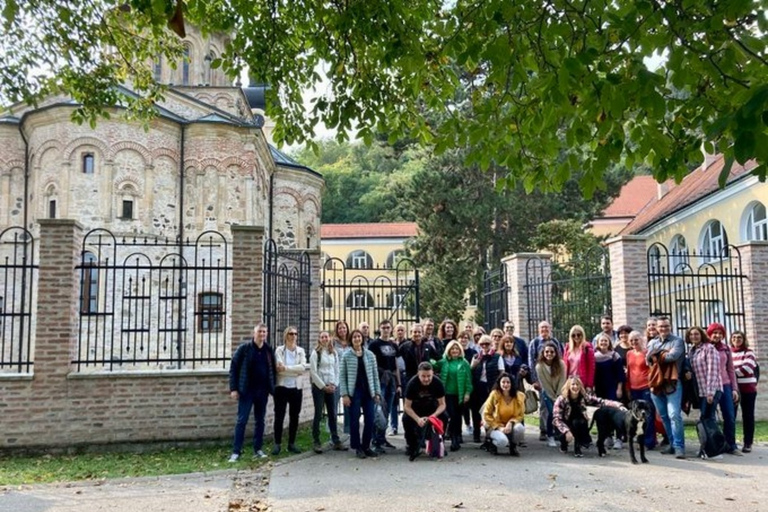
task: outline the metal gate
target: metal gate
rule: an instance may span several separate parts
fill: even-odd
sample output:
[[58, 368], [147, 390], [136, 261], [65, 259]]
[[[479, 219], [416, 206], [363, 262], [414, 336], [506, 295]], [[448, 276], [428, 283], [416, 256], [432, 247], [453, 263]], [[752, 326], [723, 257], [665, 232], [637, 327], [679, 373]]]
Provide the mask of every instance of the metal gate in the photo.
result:
[[21, 227], [10, 227], [0, 232], [0, 373], [31, 373], [33, 366], [33, 350], [32, 343], [33, 323], [32, 310], [34, 302], [38, 266], [36, 262], [35, 241], [30, 232]]
[[746, 277], [742, 271], [740, 251], [734, 246], [726, 246], [717, 254], [702, 253], [694, 251], [669, 251], [662, 243], [655, 243], [649, 247], [647, 254], [650, 313], [653, 316], [668, 316], [672, 322], [672, 327], [681, 337], [689, 327], [697, 325], [705, 327], [712, 322], [722, 323], [729, 333], [735, 330], [745, 330], [744, 281]]
[[508, 290], [506, 270], [506, 265], [501, 264], [496, 269], [486, 270], [483, 277], [483, 323], [484, 329], [488, 332], [495, 328], [502, 328], [504, 323], [508, 318]]
[[554, 261], [550, 262], [539, 258], [533, 258], [527, 262], [525, 286], [528, 308], [528, 324], [529, 332], [534, 333], [538, 332], [538, 323], [543, 320], [549, 321], [552, 325], [554, 337], [562, 341], [567, 340], [570, 328], [574, 325], [581, 325], [589, 335], [600, 331], [600, 318], [604, 315], [610, 315], [612, 311], [610, 277], [610, 268], [607, 249], [597, 246], [581, 255], [572, 255], [569, 260], [562, 262]]
[[322, 293], [322, 329], [333, 333], [336, 323], [341, 320], [345, 320], [353, 330], [362, 322], [367, 322], [371, 327], [372, 334], [382, 320], [389, 320], [395, 325], [402, 322], [407, 328], [420, 321], [419, 286], [419, 272], [412, 260], [401, 256], [396, 261], [394, 268], [372, 268], [356, 266], [348, 268], [343, 261], [337, 258], [330, 258], [324, 262], [321, 287]]
[[283, 344], [283, 331], [290, 325], [298, 328], [298, 344], [308, 351], [310, 347], [310, 304], [311, 268], [309, 255], [305, 251], [280, 249], [274, 240], [270, 239], [265, 242], [263, 274], [264, 278], [263, 313], [263, 320], [268, 329], [269, 342], [274, 347]]
[[84, 237], [80, 262], [75, 268], [80, 280], [80, 294], [77, 305], [79, 321], [78, 346], [72, 362], [80, 372], [89, 367], [102, 370], [142, 370], [148, 367], [170, 369], [225, 368], [231, 357], [229, 338], [228, 306], [231, 292], [231, 270], [229, 244], [221, 233], [214, 231], [202, 232], [194, 241], [147, 237], [118, 237], [106, 229], [99, 228], [90, 231]]

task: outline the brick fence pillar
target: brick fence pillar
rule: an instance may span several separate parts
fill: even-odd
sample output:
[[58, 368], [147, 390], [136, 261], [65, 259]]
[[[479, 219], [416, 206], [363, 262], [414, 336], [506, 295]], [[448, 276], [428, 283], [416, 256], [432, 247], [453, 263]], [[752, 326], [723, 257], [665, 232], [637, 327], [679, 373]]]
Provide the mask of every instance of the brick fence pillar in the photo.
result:
[[67, 392], [66, 378], [70, 371], [70, 361], [77, 352], [78, 332], [78, 308], [80, 292], [80, 277], [74, 268], [79, 264], [83, 237], [82, 226], [73, 220], [61, 219], [40, 219], [39, 265], [36, 313], [36, 327], [34, 353], [34, 366], [35, 376], [32, 386], [33, 394], [47, 397], [47, 404], [64, 411]]
[[[502, 262], [506, 267], [508, 290], [508, 312], [507, 319], [513, 321], [516, 327], [516, 334], [529, 341], [538, 334], [538, 323], [543, 320], [551, 321], [551, 289], [546, 283], [551, 282], [551, 255], [535, 253], [518, 253], [503, 258]], [[539, 298], [533, 301], [534, 296]], [[527, 289], [526, 284], [530, 285]]]
[[[307, 252], [310, 262], [310, 278], [311, 282], [310, 289], [310, 321], [309, 325], [310, 331], [309, 337], [310, 343], [310, 350], [313, 348], [321, 330], [321, 309], [323, 305], [323, 292], [321, 288], [321, 251], [318, 249], [308, 249]], [[307, 357], [310, 357], [308, 352]]]
[[648, 288], [647, 255], [646, 237], [632, 235], [615, 237], [606, 241], [609, 251], [611, 279], [612, 313], [614, 326], [629, 325], [641, 332], [644, 332], [645, 321], [650, 311], [650, 302]]
[[[752, 349], [755, 353], [761, 368], [761, 377], [757, 396], [756, 413], [757, 418], [763, 420], [768, 419], [768, 364], [768, 340], [765, 335], [768, 331], [768, 277], [768, 242], [761, 242], [753, 241], [737, 246], [741, 256], [741, 272], [748, 278], [742, 280], [744, 292], [745, 331]], [[734, 274], [739, 271], [734, 267]]]
[[263, 272], [264, 228], [260, 226], [240, 226], [236, 225], [231, 228], [233, 241], [232, 302], [232, 337], [231, 341], [233, 352], [245, 340], [252, 336], [254, 325], [262, 321]]

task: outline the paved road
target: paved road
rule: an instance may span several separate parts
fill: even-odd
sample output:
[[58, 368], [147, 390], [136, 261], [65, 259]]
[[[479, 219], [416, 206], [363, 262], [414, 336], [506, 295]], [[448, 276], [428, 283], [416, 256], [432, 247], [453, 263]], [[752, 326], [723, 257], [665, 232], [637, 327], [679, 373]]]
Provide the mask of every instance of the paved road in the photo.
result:
[[574, 511], [705, 511], [724, 509], [741, 512], [768, 512], [768, 447], [762, 445], [744, 457], [725, 456], [721, 461], [678, 460], [650, 451], [650, 464], [631, 466], [626, 449], [600, 460], [591, 449], [582, 460], [563, 455], [536, 440], [537, 431], [528, 431], [529, 447], [521, 450], [522, 457], [492, 456], [470, 445], [440, 462], [421, 458], [411, 464], [404, 455], [402, 438], [390, 438], [401, 449], [377, 459], [356, 460], [351, 452], [330, 452], [317, 456], [307, 454], [284, 460], [273, 467], [270, 479], [268, 472], [227, 471], [169, 477], [0, 488], [0, 512], [66, 512], [85, 511], [134, 512], [181, 511], [185, 512], [264, 511], [268, 502], [273, 512], [372, 511], [378, 512], [475, 511], [525, 510], [559, 512]]
[[411, 464], [401, 450], [375, 459], [358, 460], [350, 453], [331, 452], [274, 468], [267, 497], [275, 512], [357, 511], [400, 512], [466, 510], [617, 511], [707, 511], [724, 507], [741, 512], [768, 511], [768, 448], [762, 447], [743, 457], [725, 456], [721, 461], [679, 460], [649, 451], [650, 464], [632, 466], [626, 449], [603, 459], [597, 458], [594, 449], [587, 451], [584, 458], [576, 459], [535, 440], [538, 432], [528, 430], [529, 447], [521, 450], [522, 457], [493, 456], [476, 448], [463, 449], [440, 461], [421, 458]]

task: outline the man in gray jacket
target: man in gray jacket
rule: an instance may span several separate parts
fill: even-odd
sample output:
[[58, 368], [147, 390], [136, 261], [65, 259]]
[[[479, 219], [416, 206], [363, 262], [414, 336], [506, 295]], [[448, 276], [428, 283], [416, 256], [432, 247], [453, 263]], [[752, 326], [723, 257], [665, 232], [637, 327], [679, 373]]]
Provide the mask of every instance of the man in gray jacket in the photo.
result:
[[685, 347], [683, 339], [671, 333], [671, 323], [667, 317], [660, 317], [657, 322], [658, 336], [650, 341], [646, 357], [649, 367], [656, 365], [675, 364], [677, 368], [678, 381], [666, 383], [661, 390], [652, 390], [651, 398], [660, 416], [666, 431], [670, 438], [670, 446], [660, 453], [664, 454], [673, 454], [679, 459], [685, 459], [685, 450], [684, 429], [682, 417], [682, 398], [683, 388], [681, 379], [683, 374], [683, 365], [685, 357]]

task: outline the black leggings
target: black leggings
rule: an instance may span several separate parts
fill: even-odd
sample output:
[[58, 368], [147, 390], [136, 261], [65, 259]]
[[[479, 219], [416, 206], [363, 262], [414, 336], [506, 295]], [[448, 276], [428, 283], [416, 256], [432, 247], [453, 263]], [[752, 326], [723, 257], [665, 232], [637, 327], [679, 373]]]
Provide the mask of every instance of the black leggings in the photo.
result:
[[[592, 441], [589, 431], [589, 425], [587, 420], [583, 418], [576, 418], [572, 420], [566, 420], [565, 422], [574, 438], [574, 445], [575, 451], [580, 451], [581, 447], [585, 447], [590, 445]], [[560, 438], [561, 448], [565, 450], [568, 446], [568, 442], [564, 433], [560, 433]]]
[[282, 444], [283, 425], [286, 409], [289, 411], [289, 444], [294, 444], [296, 439], [300, 414], [302, 406], [302, 389], [290, 388], [280, 386], [275, 388], [274, 399], [274, 410], [275, 414], [274, 425], [274, 440], [275, 444]]

